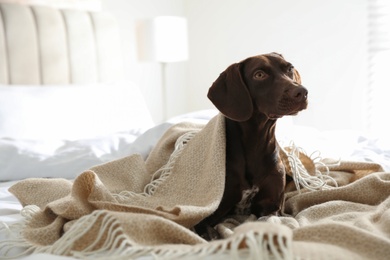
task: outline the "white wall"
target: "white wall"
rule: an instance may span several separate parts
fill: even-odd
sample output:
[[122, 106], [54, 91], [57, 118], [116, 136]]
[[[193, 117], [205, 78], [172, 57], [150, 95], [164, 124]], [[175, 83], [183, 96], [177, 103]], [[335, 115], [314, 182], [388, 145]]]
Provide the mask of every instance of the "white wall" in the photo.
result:
[[167, 69], [168, 95], [168, 114], [171, 116], [195, 110], [213, 107], [206, 97], [208, 89], [219, 74], [229, 65], [250, 56], [273, 51], [282, 53], [288, 60], [292, 61], [301, 74], [304, 84], [309, 90], [310, 105], [308, 109], [293, 119], [296, 123], [313, 126], [322, 129], [331, 129], [348, 128], [364, 130], [365, 115], [366, 73], [367, 32], [366, 27], [366, 0], [294, 0], [165, 0], [103, 0], [103, 9], [114, 13], [119, 20], [124, 37], [124, 51], [126, 63], [127, 77], [141, 86], [156, 122], [162, 121], [161, 109], [160, 72], [158, 64], [141, 64], [137, 62], [134, 33], [134, 20], [161, 15], [172, 15], [187, 16], [189, 25], [189, 53], [190, 57], [188, 61], [168, 65]]
[[293, 119], [296, 123], [315, 126], [323, 129], [346, 128], [360, 128], [365, 118], [363, 106], [366, 82], [366, 45], [367, 41], [366, 20], [366, 0], [276, 0], [272, 1], [260, 0], [186, 0], [185, 5], [190, 27], [190, 56], [188, 75], [188, 88], [192, 109], [199, 109], [212, 106], [206, 98], [207, 89], [220, 73], [230, 64], [253, 55], [275, 51], [281, 53], [296, 66], [302, 77], [303, 83], [309, 90], [309, 109]]

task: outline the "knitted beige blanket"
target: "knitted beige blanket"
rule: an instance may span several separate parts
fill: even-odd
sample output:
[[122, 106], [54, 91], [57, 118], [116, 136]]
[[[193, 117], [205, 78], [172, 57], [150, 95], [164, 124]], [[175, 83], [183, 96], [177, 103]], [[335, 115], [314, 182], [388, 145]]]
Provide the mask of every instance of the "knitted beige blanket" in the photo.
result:
[[376, 172], [382, 169], [376, 164], [343, 162], [329, 169], [340, 187], [315, 191], [290, 189], [286, 194], [285, 215], [281, 217], [262, 218], [258, 220], [252, 216], [231, 216], [216, 227], [223, 239], [208, 243], [190, 229], [216, 209], [223, 194], [225, 174], [225, 135], [224, 118], [220, 115], [214, 118], [205, 126], [182, 123], [174, 126], [167, 131], [145, 161], [137, 154], [93, 168], [81, 174], [73, 182], [62, 179], [29, 179], [21, 181], [9, 189], [17, 197], [25, 208], [22, 213], [26, 216], [20, 238], [0, 243], [0, 253], [15, 247], [25, 248], [21, 255], [36, 253], [49, 253], [83, 258], [88, 257], [108, 259], [126, 259], [149, 255], [170, 259], [187, 257], [228, 256], [235, 258], [266, 259], [388, 259], [390, 252], [390, 173]]

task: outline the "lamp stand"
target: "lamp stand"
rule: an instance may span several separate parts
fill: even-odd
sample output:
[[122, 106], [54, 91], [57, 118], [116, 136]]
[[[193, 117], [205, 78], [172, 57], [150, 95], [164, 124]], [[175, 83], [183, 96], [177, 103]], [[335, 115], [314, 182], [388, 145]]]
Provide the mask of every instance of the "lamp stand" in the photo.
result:
[[161, 83], [162, 101], [162, 120], [165, 121], [166, 121], [168, 117], [167, 108], [167, 99], [168, 93], [167, 95], [166, 77], [166, 67], [167, 63], [165, 62], [161, 62]]

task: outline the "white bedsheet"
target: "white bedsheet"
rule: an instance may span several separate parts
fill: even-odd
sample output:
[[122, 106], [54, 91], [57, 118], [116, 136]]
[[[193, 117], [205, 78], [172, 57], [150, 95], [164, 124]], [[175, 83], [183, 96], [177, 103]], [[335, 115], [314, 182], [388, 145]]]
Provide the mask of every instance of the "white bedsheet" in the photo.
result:
[[[14, 237], [12, 232], [9, 228], [10, 225], [20, 222], [23, 218], [20, 213], [22, 209], [22, 207], [17, 200], [12, 194], [8, 192], [8, 188], [13, 185], [15, 181], [11, 182], [0, 182], [0, 241], [7, 239], [13, 239]], [[0, 251], [0, 259], [2, 255]], [[15, 250], [14, 252], [19, 252]]]
[[20, 211], [22, 208], [18, 201], [12, 194], [8, 192], [8, 188], [13, 185], [17, 181], [13, 181], [11, 182], [0, 182], [0, 206], [1, 204], [0, 211], [0, 223], [3, 222], [11, 223], [14, 221], [18, 221], [20, 218], [21, 220]]

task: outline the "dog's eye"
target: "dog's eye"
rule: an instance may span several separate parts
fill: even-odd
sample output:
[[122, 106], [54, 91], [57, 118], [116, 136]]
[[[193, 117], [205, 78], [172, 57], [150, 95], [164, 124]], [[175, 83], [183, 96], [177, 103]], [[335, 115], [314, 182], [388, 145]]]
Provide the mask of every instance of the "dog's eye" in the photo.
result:
[[258, 70], [260, 71], [256, 71], [254, 74], [254, 78], [260, 80], [262, 80], [268, 77], [268, 76], [264, 71]]

